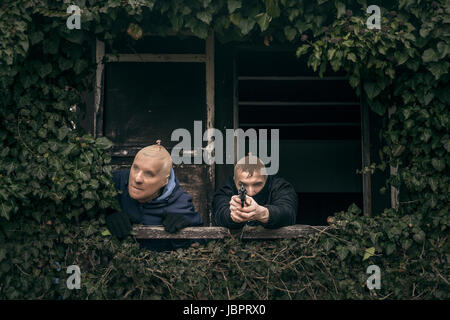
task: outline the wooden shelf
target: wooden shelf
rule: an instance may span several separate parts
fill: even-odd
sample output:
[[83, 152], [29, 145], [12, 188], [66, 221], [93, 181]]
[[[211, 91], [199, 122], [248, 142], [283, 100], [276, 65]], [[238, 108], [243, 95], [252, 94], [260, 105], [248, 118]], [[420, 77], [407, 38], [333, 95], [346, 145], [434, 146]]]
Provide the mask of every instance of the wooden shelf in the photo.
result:
[[359, 122], [333, 122], [335, 123], [327, 122], [315, 122], [313, 123], [278, 123], [280, 124], [274, 123], [240, 123], [240, 127], [308, 127], [329, 126], [348, 126], [357, 127], [361, 126]]
[[361, 104], [358, 102], [293, 102], [271, 101], [239, 101], [238, 104], [240, 106], [358, 106]]
[[322, 80], [347, 80], [347, 77], [343, 76], [332, 76], [324, 77], [320, 78], [319, 76], [239, 76], [238, 79], [240, 81], [301, 81]]

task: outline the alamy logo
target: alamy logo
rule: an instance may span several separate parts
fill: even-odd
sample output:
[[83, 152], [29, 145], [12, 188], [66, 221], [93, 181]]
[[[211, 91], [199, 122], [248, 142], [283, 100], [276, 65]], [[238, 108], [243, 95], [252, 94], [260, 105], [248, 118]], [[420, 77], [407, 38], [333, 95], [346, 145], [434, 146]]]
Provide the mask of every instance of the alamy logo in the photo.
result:
[[[186, 129], [180, 128], [173, 131], [171, 135], [171, 141], [181, 141], [172, 149], [171, 156], [174, 164], [192, 164], [192, 157], [194, 164], [202, 164], [203, 162], [210, 165], [214, 163], [219, 164], [234, 164], [236, 159], [238, 160], [246, 156], [246, 139], [248, 143], [249, 150], [253, 155], [257, 155], [262, 162], [266, 165], [266, 174], [270, 175], [277, 174], [279, 167], [279, 129], [270, 129], [270, 157], [268, 153], [268, 129], [259, 129], [257, 134], [256, 129], [249, 129], [245, 131], [241, 129], [226, 129], [225, 140], [220, 130], [213, 128], [209, 128], [202, 135], [202, 121], [194, 121], [194, 137], [192, 141], [191, 133]], [[202, 145], [205, 140], [208, 144], [204, 149]], [[225, 142], [225, 158], [224, 155], [224, 140]], [[237, 154], [235, 159], [235, 149], [237, 149]]]
[[66, 25], [69, 30], [76, 29], [81, 29], [81, 11], [79, 7], [75, 5], [70, 5], [67, 9], [67, 13], [73, 13], [67, 18]]
[[66, 272], [67, 274], [71, 274], [68, 278], [66, 282], [67, 288], [70, 290], [76, 289], [80, 289], [81, 281], [81, 272], [79, 266], [75, 265], [72, 265], [68, 267]]
[[367, 279], [366, 284], [367, 284], [367, 288], [371, 290], [376, 289], [381, 289], [381, 273], [380, 268], [376, 265], [371, 265], [367, 268], [366, 272], [367, 274], [371, 274], [371, 276]]
[[371, 5], [368, 7], [366, 12], [372, 14], [367, 20], [366, 23], [368, 29], [381, 29], [381, 14], [380, 7], [376, 5]]
[[[71, 275], [67, 278], [66, 284], [67, 288], [71, 290], [76, 289], [80, 289], [81, 287], [81, 272], [79, 266], [75, 265], [71, 265], [67, 267], [66, 273]], [[58, 262], [56, 262], [57, 267], [57, 272], [60, 272], [62, 268], [61, 269], [61, 264]], [[55, 284], [59, 284], [59, 278], [55, 278]]]

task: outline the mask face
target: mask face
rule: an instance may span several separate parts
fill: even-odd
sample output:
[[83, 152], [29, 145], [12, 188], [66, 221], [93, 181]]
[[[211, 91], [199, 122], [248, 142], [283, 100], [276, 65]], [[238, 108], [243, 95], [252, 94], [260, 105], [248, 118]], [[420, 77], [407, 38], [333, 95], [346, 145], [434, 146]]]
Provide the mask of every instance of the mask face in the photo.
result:
[[159, 173], [163, 165], [162, 160], [141, 155], [137, 155], [135, 158], [130, 171], [128, 189], [130, 197], [142, 203], [149, 201], [155, 198], [159, 195], [160, 191], [168, 182], [168, 178]]

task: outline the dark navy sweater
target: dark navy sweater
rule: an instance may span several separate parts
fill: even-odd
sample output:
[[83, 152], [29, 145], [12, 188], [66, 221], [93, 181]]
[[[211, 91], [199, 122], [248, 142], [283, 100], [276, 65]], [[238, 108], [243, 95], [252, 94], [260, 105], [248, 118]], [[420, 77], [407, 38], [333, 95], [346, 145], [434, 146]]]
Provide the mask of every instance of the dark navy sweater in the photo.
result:
[[267, 207], [269, 211], [269, 219], [266, 224], [259, 221], [253, 221], [238, 223], [232, 220], [230, 214], [230, 200], [233, 195], [237, 195], [238, 191], [231, 176], [227, 183], [221, 188], [215, 192], [213, 200], [213, 216], [216, 225], [233, 229], [241, 228], [246, 224], [252, 226], [261, 225], [266, 228], [274, 229], [295, 224], [298, 207], [298, 202], [297, 195], [291, 184], [282, 178], [276, 175], [269, 176], [263, 188], [258, 194], [253, 197], [258, 204]]
[[[130, 170], [122, 170], [118, 171], [113, 174], [113, 179], [117, 190], [122, 192], [118, 197], [122, 211], [128, 215], [134, 223], [146, 225], [162, 225], [162, 214], [165, 209], [168, 214], [173, 213], [177, 213], [182, 215], [191, 222], [191, 226], [202, 226], [203, 222], [200, 214], [196, 212], [192, 203], [192, 196], [187, 193], [181, 188], [172, 168], [168, 183], [163, 190], [160, 196], [148, 202], [141, 203], [130, 197], [128, 190], [128, 185]], [[141, 246], [149, 249], [161, 251], [162, 250], [170, 250], [188, 246], [193, 242], [188, 240], [154, 240], [140, 239], [139, 242]]]

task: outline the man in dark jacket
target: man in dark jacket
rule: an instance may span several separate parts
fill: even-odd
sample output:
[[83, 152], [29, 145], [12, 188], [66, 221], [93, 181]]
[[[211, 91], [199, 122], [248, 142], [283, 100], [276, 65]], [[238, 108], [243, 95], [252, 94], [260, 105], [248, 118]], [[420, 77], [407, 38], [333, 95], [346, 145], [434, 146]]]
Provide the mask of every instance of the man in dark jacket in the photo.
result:
[[[266, 175], [264, 165], [259, 158], [250, 155], [240, 160], [235, 166], [234, 173], [234, 177], [230, 177], [229, 182], [225, 185], [214, 194], [213, 205], [214, 224], [232, 229], [242, 228], [245, 224], [252, 225], [261, 225], [267, 228], [278, 228], [295, 224], [298, 205], [297, 195], [291, 184], [282, 178], [275, 175], [271, 176]], [[242, 185], [246, 188], [247, 193], [243, 207], [237, 191]]]
[[[123, 238], [129, 235], [131, 230], [131, 223], [147, 225], [163, 225], [166, 231], [173, 233], [188, 226], [203, 226], [202, 217], [196, 212], [192, 203], [192, 197], [183, 190], [175, 176], [170, 155], [164, 147], [157, 144], [142, 149], [137, 153], [130, 170], [122, 170], [114, 173], [113, 178], [116, 189], [121, 192], [118, 196], [122, 211], [108, 215], [106, 219], [107, 226], [111, 233], [119, 238]], [[189, 240], [155, 240], [139, 240], [141, 247], [157, 250], [169, 250], [188, 246], [193, 242]]]

